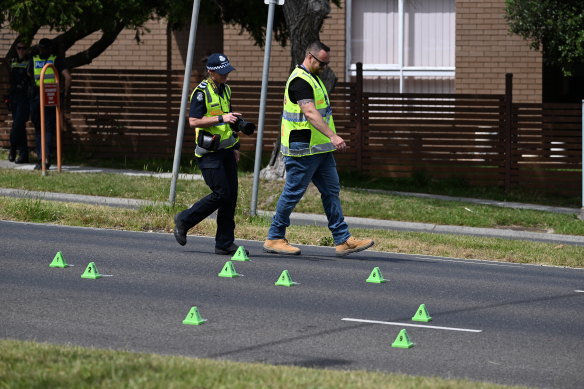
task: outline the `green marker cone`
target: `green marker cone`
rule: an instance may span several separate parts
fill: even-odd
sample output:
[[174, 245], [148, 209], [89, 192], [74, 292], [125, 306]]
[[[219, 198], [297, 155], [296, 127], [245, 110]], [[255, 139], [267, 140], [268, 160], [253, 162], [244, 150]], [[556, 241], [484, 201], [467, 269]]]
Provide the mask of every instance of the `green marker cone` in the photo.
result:
[[383, 277], [379, 268], [380, 267], [374, 267], [369, 277], [367, 278], [366, 282], [373, 283], [383, 283], [387, 281], [383, 278]]
[[425, 304], [421, 304], [415, 314], [412, 318], [411, 320], [413, 321], [424, 322], [430, 322], [432, 319], [427, 310]]
[[240, 261], [250, 261], [250, 259], [247, 254], [245, 249], [244, 246], [239, 246], [239, 247], [231, 259], [231, 260]]
[[276, 280], [275, 285], [280, 286], [285, 286], [290, 287], [296, 285], [298, 285], [298, 283], [293, 281], [288, 271], [289, 270], [284, 270], [281, 274], [277, 281]]
[[241, 275], [237, 273], [233, 264], [231, 261], [227, 261], [221, 271], [218, 275], [220, 277], [232, 278], [240, 276]]
[[87, 266], [84, 272], [81, 276], [81, 278], [92, 279], [97, 279], [102, 277], [98, 270], [97, 269], [94, 262], [90, 262]]
[[54, 258], [49, 266], [51, 267], [60, 268], [65, 268], [69, 266], [62, 255], [61, 251], [58, 251]]
[[392, 344], [392, 347], [399, 348], [410, 348], [414, 346], [414, 343], [410, 340], [406, 330], [402, 329], [399, 333], [395, 340]]
[[206, 322], [207, 320], [202, 318], [196, 306], [193, 306], [183, 321], [183, 324], [194, 325], [200, 325]]

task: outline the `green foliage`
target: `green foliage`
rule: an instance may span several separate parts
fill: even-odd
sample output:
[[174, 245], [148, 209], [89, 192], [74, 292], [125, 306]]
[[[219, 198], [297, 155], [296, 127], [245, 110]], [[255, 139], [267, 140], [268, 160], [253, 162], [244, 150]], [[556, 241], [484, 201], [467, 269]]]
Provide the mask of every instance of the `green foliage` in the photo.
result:
[[547, 63], [560, 66], [566, 76], [569, 76], [574, 65], [584, 61], [584, 1], [548, 0], [506, 0], [506, 18], [512, 32], [530, 41], [530, 45], [533, 49], [542, 51], [544, 59]]
[[[122, 29], [127, 28], [136, 29], [136, 39], [139, 40], [144, 25], [149, 19], [166, 18], [173, 29], [188, 28], [192, 12], [193, 3], [191, 0], [39, 0], [0, 0], [0, 26], [17, 32], [21, 39], [32, 42], [39, 28], [44, 27], [62, 33], [57, 39], [63, 43], [65, 51], [77, 41], [99, 30], [104, 34], [99, 45], [99, 50], [86, 54], [90, 57], [89, 62], [76, 60], [69, 64], [70, 67], [81, 66], [90, 62], [111, 44]], [[222, 22], [241, 26], [242, 31], [247, 31], [259, 46], [263, 46], [265, 41], [268, 7], [258, 0], [201, 0], [198, 23]], [[274, 31], [275, 40], [284, 46], [289, 38], [288, 30], [281, 6], [277, 6], [275, 14], [274, 23]], [[340, 0], [331, 0], [335, 4], [340, 7]]]
[[[261, 47], [265, 44], [266, 26], [269, 7], [259, 1], [241, 0], [216, 0], [221, 10], [221, 17], [225, 23], [241, 26], [241, 31], [248, 31], [256, 43]], [[284, 47], [288, 36], [288, 31], [281, 6], [276, 6], [274, 14], [274, 23], [273, 27], [274, 39]]]
[[39, 27], [48, 27], [52, 30], [62, 32], [74, 27], [79, 28], [85, 24], [99, 30], [116, 21], [123, 21], [127, 27], [138, 27], [150, 18], [153, 10], [165, 11], [165, 7], [156, 3], [156, 8], [145, 7], [144, 1], [134, 0], [66, 0], [54, 1], [32, 0], [16, 1], [7, 1], [3, 7], [2, 20], [11, 29], [22, 35], [32, 38]]

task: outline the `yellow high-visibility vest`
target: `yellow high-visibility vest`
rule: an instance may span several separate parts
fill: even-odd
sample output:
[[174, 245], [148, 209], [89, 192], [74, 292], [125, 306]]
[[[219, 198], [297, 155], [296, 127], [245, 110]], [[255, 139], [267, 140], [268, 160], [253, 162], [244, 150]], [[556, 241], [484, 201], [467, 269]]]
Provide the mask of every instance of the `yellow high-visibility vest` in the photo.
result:
[[[34, 76], [36, 87], [40, 86], [40, 78], [41, 72], [46, 63], [50, 63], [54, 64], [57, 57], [54, 55], [50, 55], [48, 59], [41, 59], [39, 55], [35, 55], [33, 58]], [[51, 83], [55, 83], [56, 81], [54, 71], [52, 67], [50, 67], [45, 71], [44, 80], [44, 84]]]
[[[286, 84], [284, 106], [282, 115], [281, 134], [281, 154], [288, 156], [303, 156], [329, 152], [336, 150], [329, 138], [314, 127], [308, 120], [303, 113], [299, 105], [291, 102], [289, 98], [289, 86], [292, 80], [298, 77], [306, 81], [311, 85], [314, 94], [315, 106], [325, 122], [334, 133], [337, 133], [332, 115], [332, 110], [326, 89], [321, 79], [316, 75], [312, 75], [302, 67], [298, 66], [291, 74], [288, 79]], [[294, 150], [290, 149], [289, 139], [292, 130], [311, 129], [311, 137], [308, 149]]]
[[[230, 107], [231, 89], [226, 83], [222, 98], [217, 92], [213, 81], [208, 79], [201, 82], [193, 91], [190, 96], [189, 100], [190, 102], [197, 92], [201, 92], [205, 95], [206, 111], [205, 116], [217, 116], [230, 112]], [[239, 138], [234, 136], [231, 127], [228, 123], [218, 123], [217, 125], [209, 127], [195, 129], [195, 139], [198, 139], [199, 131], [202, 130], [212, 134], [220, 136], [219, 149], [225, 149], [234, 147], [239, 142]], [[195, 156], [200, 157], [210, 151], [202, 148], [197, 145], [195, 151]]]

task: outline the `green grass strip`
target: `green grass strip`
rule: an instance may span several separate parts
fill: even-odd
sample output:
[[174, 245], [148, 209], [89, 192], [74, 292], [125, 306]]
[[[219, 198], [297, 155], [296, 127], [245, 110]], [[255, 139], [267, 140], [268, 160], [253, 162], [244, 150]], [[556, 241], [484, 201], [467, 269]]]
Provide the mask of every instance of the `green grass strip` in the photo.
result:
[[269, 388], [274, 389], [303, 388], [335, 389], [340, 388], [398, 388], [402, 389], [475, 388], [481, 389], [510, 387], [464, 380], [429, 377], [414, 377], [403, 375], [361, 371], [345, 371], [325, 370], [288, 366], [275, 366], [256, 363], [241, 363], [218, 360], [199, 359], [177, 356], [171, 356], [55, 345], [25, 341], [0, 340], [0, 387], [15, 389], [80, 388], [129, 389], [174, 388], [253, 389]]
[[[584, 246], [562, 245], [529, 241], [444, 234], [438, 234], [367, 229], [351, 229], [354, 236], [373, 238], [376, 243], [374, 250], [397, 253], [441, 256], [458, 258], [490, 260], [506, 262], [577, 267], [584, 267]], [[180, 209], [167, 206], [147, 206], [136, 210], [29, 199], [19, 199], [0, 197], [0, 219], [18, 221], [125, 230], [172, 233], [173, 225], [173, 215]], [[293, 226], [287, 228], [287, 237], [292, 243], [332, 247], [333, 243], [328, 228], [318, 226]], [[239, 211], [236, 215], [236, 239], [246, 239], [260, 241], [265, 239], [270, 222], [268, 217], [250, 217]], [[207, 219], [189, 231], [189, 234], [214, 237], [216, 226], [214, 219]]]
[[[463, 202], [428, 199], [369, 192], [355, 189], [345, 188], [340, 194], [345, 216], [448, 225], [490, 228], [512, 228], [531, 231], [573, 235], [584, 235], [584, 223], [574, 214], [570, 215], [465, 203]], [[30, 172], [5, 169], [0, 169], [0, 187], [17, 189], [139, 199], [163, 202], [168, 200], [170, 180], [153, 177], [138, 177], [115, 174], [87, 173], [51, 173], [45, 177], [40, 177], [38, 172]], [[208, 188], [202, 180], [178, 180], [176, 203], [178, 208], [185, 208], [210, 192]], [[257, 208], [261, 210], [274, 210], [283, 186], [283, 181], [261, 181]], [[317, 189], [311, 185], [295, 209], [296, 212], [322, 214], [322, 204]], [[238, 203], [241, 212], [247, 212], [251, 198], [252, 174], [241, 174], [240, 179], [240, 187]]]

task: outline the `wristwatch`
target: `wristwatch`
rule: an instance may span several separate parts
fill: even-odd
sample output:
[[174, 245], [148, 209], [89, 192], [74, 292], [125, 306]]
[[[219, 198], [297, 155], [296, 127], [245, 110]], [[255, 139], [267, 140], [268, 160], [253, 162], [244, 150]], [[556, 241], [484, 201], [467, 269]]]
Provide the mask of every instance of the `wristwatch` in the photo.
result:
[[224, 122], [223, 117], [224, 116], [220, 115], [218, 117], [218, 123], [222, 123]]

